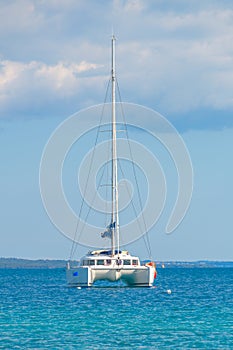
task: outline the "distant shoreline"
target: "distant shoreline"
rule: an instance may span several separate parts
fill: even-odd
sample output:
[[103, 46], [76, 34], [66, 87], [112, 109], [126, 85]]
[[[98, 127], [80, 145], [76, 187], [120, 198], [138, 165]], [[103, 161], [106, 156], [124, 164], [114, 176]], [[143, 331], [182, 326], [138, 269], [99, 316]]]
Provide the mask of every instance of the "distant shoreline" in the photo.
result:
[[[24, 268], [33, 269], [48, 269], [65, 268], [67, 262], [66, 260], [44, 259], [36, 259], [38, 260], [15, 258], [0, 258], [0, 269], [26, 269]], [[217, 268], [233, 268], [233, 261], [215, 261], [203, 260], [201, 261], [193, 261], [189, 262], [181, 261], [157, 261], [156, 264], [158, 268]]]

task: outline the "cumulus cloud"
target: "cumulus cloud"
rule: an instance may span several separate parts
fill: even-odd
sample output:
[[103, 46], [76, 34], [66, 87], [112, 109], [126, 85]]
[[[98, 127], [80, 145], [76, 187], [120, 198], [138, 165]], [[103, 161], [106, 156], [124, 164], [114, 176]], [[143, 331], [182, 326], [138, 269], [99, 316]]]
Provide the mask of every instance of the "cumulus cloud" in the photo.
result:
[[60, 62], [54, 65], [48, 65], [44, 63], [35, 61], [27, 63], [18, 62], [6, 60], [0, 61], [0, 108], [3, 117], [7, 111], [12, 116], [25, 108], [24, 112], [33, 110], [33, 114], [41, 114], [41, 109], [45, 110], [48, 102], [55, 103], [54, 108], [54, 112], [63, 103], [64, 99], [78, 97], [80, 91], [80, 98], [84, 93], [88, 89], [90, 84], [96, 85], [97, 81], [101, 84], [102, 76], [84, 76], [92, 71], [97, 70], [102, 66], [84, 61], [79, 63], [81, 64]]
[[73, 110], [103, 101], [108, 74], [110, 70], [110, 36], [113, 24], [117, 38], [117, 69], [123, 100], [143, 104], [169, 116], [173, 119], [201, 109], [232, 111], [233, 107], [232, 91], [233, 87], [233, 53], [232, 49], [233, 33], [233, 11], [226, 0], [220, 3], [207, 0], [205, 3], [197, 0], [183, 1], [165, 1], [120, 0], [97, 2], [78, 0], [54, 0], [48, 1], [23, 0], [0, 3], [0, 12], [2, 20], [0, 24], [0, 38], [3, 43], [0, 54], [1, 59], [0, 74], [0, 109], [4, 111], [4, 115], [11, 114], [18, 109], [29, 115], [31, 107], [36, 105], [42, 115], [50, 103], [51, 112], [55, 113], [64, 102]]
[[[229, 114], [233, 108], [233, 100], [232, 96], [233, 82], [231, 78], [233, 73], [233, 54], [232, 50], [233, 28], [233, 13], [231, 9], [214, 8], [206, 10], [200, 10], [194, 13], [189, 12], [180, 14], [172, 12], [142, 14], [148, 19], [143, 22], [148, 29], [139, 34], [140, 38], [122, 45], [119, 56], [123, 56], [122, 69], [129, 81], [133, 81], [132, 86], [129, 82], [125, 91], [132, 91], [132, 96], [136, 97], [139, 102], [150, 106], [169, 115], [183, 115], [202, 108], [213, 110], [229, 109]], [[146, 31], [148, 38], [144, 35]]]

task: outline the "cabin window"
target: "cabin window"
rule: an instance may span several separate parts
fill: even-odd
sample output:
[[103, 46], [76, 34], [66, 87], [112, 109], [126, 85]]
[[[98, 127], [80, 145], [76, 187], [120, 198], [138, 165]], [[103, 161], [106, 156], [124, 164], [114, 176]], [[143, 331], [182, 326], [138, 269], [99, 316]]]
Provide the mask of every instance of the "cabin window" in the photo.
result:
[[122, 260], [118, 258], [116, 261], [116, 263], [118, 266], [122, 264]]
[[111, 259], [107, 259], [106, 261], [106, 265], [111, 265]]
[[124, 265], [131, 265], [131, 260], [130, 260], [126, 259], [128, 260], [123, 260]]
[[96, 265], [95, 264], [95, 260], [83, 260], [82, 266]]
[[138, 260], [133, 260], [132, 263], [132, 265], [138, 265]]
[[104, 260], [100, 259], [102, 260], [97, 260], [97, 265], [104, 265]]

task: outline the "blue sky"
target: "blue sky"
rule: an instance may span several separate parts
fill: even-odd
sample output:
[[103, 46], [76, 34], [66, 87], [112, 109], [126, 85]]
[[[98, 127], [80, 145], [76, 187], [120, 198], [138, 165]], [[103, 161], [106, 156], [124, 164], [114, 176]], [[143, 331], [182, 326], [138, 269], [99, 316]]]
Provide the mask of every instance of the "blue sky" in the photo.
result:
[[[137, 103], [154, 109], [166, 117], [182, 135], [190, 152], [194, 171], [194, 188], [192, 201], [188, 212], [182, 223], [172, 235], [164, 234], [169, 209], [163, 213], [162, 217], [151, 233], [151, 242], [153, 257], [158, 260], [196, 260], [203, 259], [232, 260], [233, 239], [231, 222], [233, 189], [232, 183], [233, 173], [232, 157], [233, 135], [233, 52], [232, 48], [233, 30], [233, 5], [231, 1], [168, 0], [142, 1], [97, 1], [53, 0], [47, 1], [13, 0], [0, 2], [0, 117], [1, 205], [0, 256], [8, 256], [35, 258], [68, 258], [71, 243], [54, 228], [45, 212], [41, 201], [38, 182], [40, 161], [44, 146], [54, 129], [69, 116], [83, 108], [103, 102], [110, 69], [110, 40], [113, 27], [117, 40], [117, 71], [123, 101]], [[132, 244], [131, 250], [139, 255], [141, 250], [143, 258], [146, 254], [142, 241]], [[80, 248], [80, 254], [86, 251]]]

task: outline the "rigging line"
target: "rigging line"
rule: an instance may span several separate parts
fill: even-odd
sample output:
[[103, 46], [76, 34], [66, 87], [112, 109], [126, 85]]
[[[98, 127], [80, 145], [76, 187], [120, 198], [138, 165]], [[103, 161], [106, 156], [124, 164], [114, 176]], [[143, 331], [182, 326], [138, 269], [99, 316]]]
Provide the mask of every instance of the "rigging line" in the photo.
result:
[[[137, 221], [139, 228], [139, 229], [142, 233], [142, 227], [137, 214], [137, 211], [133, 202], [133, 200], [132, 199], [131, 203], [135, 217]], [[151, 256], [150, 243], [146, 241], [145, 235], [142, 235], [143, 240], [146, 248], [147, 250], [148, 255], [151, 259]], [[121, 166], [120, 161], [118, 161], [119, 167], [121, 171], [123, 176], [125, 177], [124, 173]], [[129, 195], [130, 195], [129, 190], [129, 188], [126, 182], [126, 187], [128, 194]], [[136, 182], [136, 179], [135, 180]], [[142, 216], [143, 218], [143, 215]]]
[[[135, 217], [137, 221], [139, 228], [139, 229], [142, 233], [142, 229], [141, 224], [138, 218], [137, 212], [135, 206], [133, 202], [133, 201], [132, 199], [131, 203]], [[145, 235], [141, 236], [143, 237], [144, 243], [147, 250], [148, 256], [150, 257], [151, 252], [149, 243], [147, 241], [145, 238]], [[122, 174], [125, 179], [125, 175], [121, 166], [121, 164], [119, 160], [118, 161], [119, 167]], [[126, 182], [126, 187], [129, 197], [130, 195], [129, 188]]]
[[[76, 227], [75, 234], [71, 250], [70, 257], [71, 258], [74, 254], [76, 250], [77, 246], [76, 238], [77, 236], [78, 229], [80, 222], [80, 218], [83, 208], [84, 202], [84, 198], [85, 198], [88, 185], [91, 171], [92, 166], [95, 152], [96, 147], [99, 135], [101, 124], [103, 118], [104, 110], [107, 98], [108, 90], [109, 92], [110, 79], [109, 79], [105, 96], [103, 107], [101, 112], [101, 116], [97, 131], [96, 136], [93, 153], [92, 154], [90, 165], [86, 182], [84, 191], [84, 195], [83, 195], [80, 209]], [[78, 240], [80, 239], [80, 235], [79, 233]], [[86, 218], [85, 221], [87, 218], [86, 216]]]
[[[132, 199], [131, 202], [130, 202], [133, 208], [134, 214], [138, 223], [140, 231], [142, 229], [141, 226], [141, 224], [138, 218], [138, 217], [135, 205], [134, 204]], [[124, 173], [123, 168], [122, 168], [120, 160], [118, 160], [118, 162], [119, 168], [121, 172], [123, 177], [126, 178], [125, 174]], [[127, 183], [126, 181], [126, 186], [127, 192], [129, 196], [130, 198], [130, 195], [129, 188]]]
[[[128, 127], [127, 129], [125, 114], [123, 109], [121, 96], [119, 87], [117, 79], [116, 78], [117, 89], [119, 97], [122, 115], [123, 116], [124, 124], [126, 135], [127, 140], [129, 148], [132, 166], [133, 167], [133, 171], [137, 187], [138, 197], [139, 197], [140, 207], [142, 214], [143, 221], [145, 232], [145, 234], [148, 246], [147, 248], [149, 255], [150, 258], [152, 258], [150, 240], [149, 241], [149, 236], [146, 224], [145, 219], [143, 212], [142, 200], [140, 195], [139, 186], [137, 179], [135, 167], [133, 160], [133, 156], [132, 151], [129, 140]], [[145, 238], [143, 234], [144, 241], [145, 243]]]
[[[137, 189], [140, 206], [141, 211], [142, 215], [143, 223], [145, 232], [145, 236], [143, 233], [143, 238], [147, 248], [149, 255], [150, 259], [151, 257], [151, 249], [148, 232], [146, 224], [145, 219], [143, 212], [143, 208], [142, 201], [140, 193], [139, 186], [136, 173], [135, 164], [134, 164], [132, 151], [129, 140], [127, 126], [126, 128], [126, 123], [125, 123], [127, 139], [128, 144], [130, 153], [131, 160], [133, 171]], [[123, 114], [123, 116], [125, 122], [125, 118]]]
[[[98, 191], [102, 180], [104, 175], [104, 170], [105, 170], [103, 167], [103, 171], [98, 183], [97, 190], [95, 192], [92, 200], [89, 207], [88, 206], [88, 211], [84, 220], [84, 222], [82, 228], [81, 227], [78, 239], [80, 239], [81, 236], [85, 227], [86, 223], [87, 220], [89, 215], [92, 208], [92, 206], [94, 202]], [[74, 253], [75, 253], [77, 248], [77, 243], [74, 249]]]
[[[109, 90], [109, 87], [111, 79], [109, 78], [105, 95], [103, 107], [102, 108], [101, 115], [99, 123], [97, 130], [96, 136], [93, 153], [92, 154], [90, 165], [86, 182], [84, 191], [84, 195], [83, 195], [80, 209], [75, 231], [74, 237], [71, 249], [70, 256], [70, 260], [72, 256], [73, 258], [75, 246], [77, 245], [76, 239], [79, 225], [80, 221], [80, 217], [83, 209], [84, 202], [84, 198], [85, 198], [89, 180], [91, 169], [93, 163], [94, 155], [98, 139], [99, 135], [100, 128], [104, 113], [104, 110], [108, 94]], [[80, 236], [80, 234], [78, 238], [79, 240]]]

